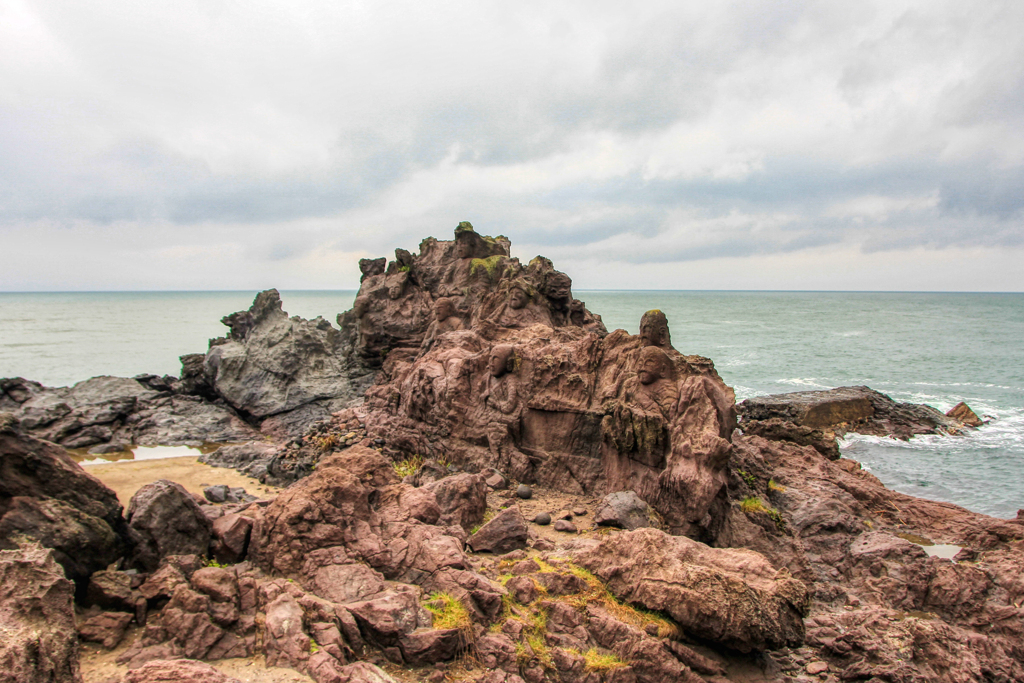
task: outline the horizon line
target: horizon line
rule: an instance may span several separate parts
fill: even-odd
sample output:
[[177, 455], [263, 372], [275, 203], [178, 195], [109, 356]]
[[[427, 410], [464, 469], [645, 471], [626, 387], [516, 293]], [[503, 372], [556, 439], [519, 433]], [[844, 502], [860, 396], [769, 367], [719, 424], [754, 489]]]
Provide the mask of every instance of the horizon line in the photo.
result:
[[[815, 289], [604, 289], [579, 288], [576, 292], [601, 293], [814, 293], [831, 294], [835, 293], [856, 294], [1024, 294], [1022, 290], [863, 290], [847, 289], [843, 290]], [[9, 294], [140, 294], [144, 293], [161, 294], [201, 294], [262, 292], [271, 289], [276, 289], [280, 292], [359, 292], [358, 288], [344, 289], [274, 288], [261, 289], [164, 289], [112, 290], [0, 290], [0, 295]]]

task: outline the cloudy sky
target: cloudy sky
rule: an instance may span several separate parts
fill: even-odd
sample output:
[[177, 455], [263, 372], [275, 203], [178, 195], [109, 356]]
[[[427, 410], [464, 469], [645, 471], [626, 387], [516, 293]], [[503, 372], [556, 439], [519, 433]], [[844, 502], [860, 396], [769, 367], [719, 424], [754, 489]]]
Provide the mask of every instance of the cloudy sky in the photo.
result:
[[344, 289], [358, 286], [357, 259], [415, 247], [427, 234], [448, 239], [459, 220], [470, 220], [481, 233], [508, 235], [519, 258], [544, 254], [573, 277], [576, 289], [1024, 290], [1024, 2], [1010, 1], [692, 2], [404, 2], [0, 0], [0, 290], [193, 289]]

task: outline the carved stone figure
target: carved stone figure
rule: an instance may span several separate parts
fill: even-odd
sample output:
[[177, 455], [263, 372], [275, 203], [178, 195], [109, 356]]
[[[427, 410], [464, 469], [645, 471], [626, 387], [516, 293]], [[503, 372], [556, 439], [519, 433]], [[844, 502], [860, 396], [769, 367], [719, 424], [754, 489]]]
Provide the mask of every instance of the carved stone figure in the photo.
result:
[[644, 346], [655, 346], [666, 350], [672, 348], [669, 329], [666, 315], [661, 311], [656, 309], [648, 311], [642, 316], [640, 324], [640, 337]]
[[448, 332], [461, 330], [465, 328], [465, 322], [458, 316], [455, 303], [452, 298], [442, 297], [437, 300], [434, 305], [434, 313], [435, 319], [428, 330], [421, 348], [419, 356], [425, 354], [434, 344], [439, 336]]

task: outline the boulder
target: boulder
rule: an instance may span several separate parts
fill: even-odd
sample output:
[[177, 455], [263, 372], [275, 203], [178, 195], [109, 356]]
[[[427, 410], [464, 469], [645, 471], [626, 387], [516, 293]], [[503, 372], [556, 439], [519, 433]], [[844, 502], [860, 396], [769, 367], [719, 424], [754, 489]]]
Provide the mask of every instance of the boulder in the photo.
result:
[[163, 558], [172, 555], [207, 555], [211, 536], [211, 524], [192, 495], [179, 484], [166, 480], [158, 480], [139, 489], [129, 503], [127, 518], [135, 543], [132, 559], [133, 565], [144, 571], [155, 571]]
[[750, 550], [712, 548], [687, 538], [671, 536], [654, 529], [640, 529], [620, 534], [575, 552], [575, 560], [607, 583], [610, 590], [623, 601], [649, 609], [663, 611], [690, 634], [744, 652], [799, 645], [803, 638], [803, 619], [808, 603], [807, 589], [803, 583], [776, 569], [762, 556]]
[[946, 413], [946, 416], [951, 418], [969, 427], [981, 427], [984, 423], [970, 407], [964, 402], [960, 402]]
[[620, 491], [608, 494], [602, 498], [595, 512], [594, 521], [599, 526], [612, 526], [631, 530], [639, 528], [652, 526], [651, 519], [651, 511], [649, 505], [632, 491]]
[[497, 515], [483, 526], [467, 540], [467, 545], [478, 553], [482, 551], [500, 554], [527, 547], [529, 537], [527, 522], [517, 507], [511, 507]]
[[435, 496], [441, 511], [439, 524], [443, 526], [458, 525], [467, 531], [482, 522], [487, 505], [486, 497], [487, 485], [484, 476], [477, 474], [462, 473], [441, 479], [426, 486]]
[[134, 611], [136, 600], [132, 591], [133, 576], [125, 572], [110, 570], [105, 570], [91, 574], [86, 592], [86, 600], [87, 604], [118, 611]]
[[221, 516], [212, 522], [212, 528], [213, 540], [211, 549], [215, 558], [222, 562], [232, 564], [242, 561], [246, 557], [253, 523], [252, 519], [239, 513], [229, 513]]
[[128, 546], [128, 532], [116, 494], [77, 464], [63, 448], [25, 433], [15, 425], [13, 419], [0, 413], [0, 548], [13, 548], [17, 537], [35, 539], [54, 550], [56, 558], [70, 578], [84, 584], [89, 575], [117, 561]]
[[88, 619], [78, 626], [78, 634], [82, 640], [101, 644], [105, 649], [112, 649], [120, 643], [129, 624], [135, 618], [133, 614], [121, 612], [104, 612]]
[[22, 683], [80, 683], [79, 653], [73, 606], [74, 584], [65, 577], [62, 569], [55, 560], [53, 551], [36, 544], [26, 544], [14, 550], [0, 550], [0, 634], [0, 675], [6, 680]]

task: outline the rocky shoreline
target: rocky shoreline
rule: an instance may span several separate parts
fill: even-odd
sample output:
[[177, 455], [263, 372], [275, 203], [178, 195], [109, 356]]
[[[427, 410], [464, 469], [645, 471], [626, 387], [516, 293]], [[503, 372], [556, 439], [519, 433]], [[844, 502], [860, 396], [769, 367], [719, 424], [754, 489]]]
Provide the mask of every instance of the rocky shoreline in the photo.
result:
[[[424, 239], [417, 254], [398, 249], [393, 260], [363, 259], [361, 286], [353, 308], [331, 323], [288, 316], [275, 289], [259, 294], [250, 309], [223, 318], [230, 331], [201, 354], [182, 356], [182, 377], [97, 378], [55, 390], [21, 378], [0, 380], [0, 624], [0, 681], [79, 681], [79, 639], [119, 651], [113, 681], [237, 681], [203, 663], [250, 658], [295, 669], [316, 681], [464, 680], [490, 683], [712, 681], [1024, 681], [1024, 519], [1002, 520], [893, 492], [838, 451], [837, 438], [849, 431], [906, 438], [927, 433], [955, 435], [983, 424], [965, 405], [945, 415], [929, 407], [898, 403], [863, 386], [755, 398], [738, 404], [709, 359], [677, 352], [661, 311], [644, 313], [639, 336], [607, 329], [572, 293], [570, 279], [541, 256], [524, 265], [509, 256], [509, 240], [482, 236], [463, 222], [451, 241]], [[114, 493], [71, 460], [66, 447], [104, 454], [137, 445], [224, 444], [200, 459], [284, 489], [257, 501], [196, 495], [165, 479], [142, 487], [123, 511]]]

